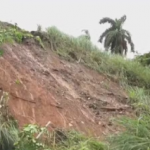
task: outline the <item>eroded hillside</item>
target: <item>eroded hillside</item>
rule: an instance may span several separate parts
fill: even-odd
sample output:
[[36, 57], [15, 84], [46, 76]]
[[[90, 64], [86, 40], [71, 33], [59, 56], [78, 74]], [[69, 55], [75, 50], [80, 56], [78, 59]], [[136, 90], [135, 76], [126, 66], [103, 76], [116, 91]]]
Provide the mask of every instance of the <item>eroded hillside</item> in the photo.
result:
[[18, 121], [21, 126], [28, 123], [36, 123], [44, 126], [48, 121], [52, 122], [53, 127], [62, 128], [73, 129], [97, 136], [101, 136], [119, 131], [118, 127], [113, 125], [111, 121], [112, 117], [118, 117], [124, 115], [131, 115], [131, 109], [126, 103], [128, 97], [119, 84], [115, 83], [105, 76], [77, 62], [70, 62], [60, 58], [59, 56], [50, 49], [46, 48], [44, 50], [31, 40], [21, 44], [16, 43], [3, 45], [4, 53], [2, 57], [0, 57], [0, 88], [9, 93], [9, 106], [12, 113]]

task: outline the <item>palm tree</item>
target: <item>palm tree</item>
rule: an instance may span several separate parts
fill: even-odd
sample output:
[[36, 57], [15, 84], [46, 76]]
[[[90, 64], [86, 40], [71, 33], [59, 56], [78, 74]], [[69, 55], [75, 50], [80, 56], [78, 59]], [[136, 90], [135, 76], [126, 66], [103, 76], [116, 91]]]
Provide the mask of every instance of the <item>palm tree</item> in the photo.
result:
[[111, 53], [119, 54], [121, 55], [125, 54], [126, 56], [128, 49], [127, 44], [128, 42], [131, 47], [131, 52], [134, 52], [134, 45], [132, 41], [130, 33], [126, 30], [122, 28], [123, 24], [126, 20], [126, 15], [125, 15], [120, 18], [121, 19], [116, 19], [114, 20], [110, 18], [106, 17], [101, 19], [99, 23], [101, 24], [108, 23], [112, 26], [111, 27], [105, 30], [101, 35], [99, 39], [99, 42], [103, 43], [103, 38], [105, 38], [104, 42], [104, 46], [106, 50], [111, 50]]

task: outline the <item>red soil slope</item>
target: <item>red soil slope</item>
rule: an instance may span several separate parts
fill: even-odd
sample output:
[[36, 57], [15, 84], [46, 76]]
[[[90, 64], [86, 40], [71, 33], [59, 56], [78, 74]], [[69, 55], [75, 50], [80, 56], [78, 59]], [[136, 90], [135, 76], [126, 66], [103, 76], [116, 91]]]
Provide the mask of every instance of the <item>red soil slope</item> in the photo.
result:
[[97, 136], [102, 136], [106, 134], [118, 131], [118, 130], [111, 122], [111, 118], [129, 114], [130, 110], [126, 104], [121, 103], [126, 101], [127, 97], [126, 95], [118, 84], [111, 81], [104, 76], [78, 63], [71, 63], [61, 59], [50, 50], [44, 51], [34, 44], [21, 44], [23, 45], [16, 44], [3, 46], [5, 53], [0, 59], [0, 87], [5, 91], [9, 92], [9, 105], [12, 113], [18, 121], [21, 126], [27, 123], [37, 123], [40, 125], [45, 125], [49, 121], [51, 121], [54, 127], [62, 128], [73, 129]]

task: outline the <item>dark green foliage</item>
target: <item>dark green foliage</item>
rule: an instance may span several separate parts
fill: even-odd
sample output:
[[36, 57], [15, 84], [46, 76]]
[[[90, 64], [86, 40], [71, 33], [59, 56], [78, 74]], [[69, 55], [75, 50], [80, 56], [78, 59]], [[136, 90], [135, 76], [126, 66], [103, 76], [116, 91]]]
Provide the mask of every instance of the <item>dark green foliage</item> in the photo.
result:
[[134, 52], [134, 45], [132, 41], [130, 33], [126, 30], [123, 29], [122, 26], [126, 19], [126, 17], [125, 15], [120, 18], [121, 19], [116, 19], [114, 20], [110, 18], [107, 18], [107, 17], [100, 20], [100, 24], [108, 23], [112, 26], [109, 28], [105, 30], [107, 31], [104, 31], [100, 37], [99, 42], [103, 43], [103, 38], [105, 38], [104, 42], [104, 46], [106, 50], [111, 50], [111, 53], [119, 54], [121, 55], [125, 54], [126, 55], [128, 51], [127, 43], [129, 43], [131, 47], [131, 51]]
[[135, 60], [136, 60], [142, 64], [144, 66], [149, 66], [150, 64], [150, 52], [148, 53], [146, 53], [142, 55], [136, 57]]

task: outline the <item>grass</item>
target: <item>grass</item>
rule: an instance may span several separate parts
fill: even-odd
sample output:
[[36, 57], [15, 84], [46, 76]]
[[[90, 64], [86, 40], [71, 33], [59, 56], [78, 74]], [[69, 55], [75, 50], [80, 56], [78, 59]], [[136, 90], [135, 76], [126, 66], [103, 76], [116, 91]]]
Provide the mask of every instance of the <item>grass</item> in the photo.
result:
[[[108, 146], [107, 148], [106, 144], [102, 143], [94, 138], [85, 137], [84, 135], [74, 131], [64, 131], [54, 130], [53, 132], [49, 133], [48, 130], [42, 127], [36, 126], [38, 125], [33, 125], [29, 124], [22, 129], [24, 130], [20, 130], [18, 135], [19, 139], [15, 144], [15, 146], [16, 150], [24, 150], [25, 146], [28, 150], [69, 150], [107, 150]], [[40, 138], [38, 140], [35, 135], [38, 135], [41, 131], [43, 132]]]
[[13, 121], [9, 114], [7, 105], [8, 97], [7, 93], [5, 92], [4, 91], [0, 99], [0, 149], [3, 150], [9, 149], [11, 150], [13, 148], [13, 144], [17, 138], [17, 131], [16, 126], [14, 120]]
[[[34, 36], [29, 32], [21, 29], [15, 25], [12, 25], [8, 23], [2, 22], [0, 22], [0, 46], [4, 43], [9, 43], [7, 42], [11, 43], [15, 42], [19, 43], [23, 43], [26, 39], [32, 39], [40, 46], [44, 49], [44, 46], [42, 42], [40, 37], [36, 36]], [[4, 51], [0, 49], [0, 55], [4, 55], [3, 54]]]
[[125, 131], [117, 135], [111, 136], [109, 140], [110, 140], [110, 145], [109, 149], [112, 150], [149, 150], [150, 148], [150, 129], [149, 125], [150, 121], [150, 118], [145, 116], [146, 117], [140, 117], [137, 119], [121, 118], [123, 119], [118, 121], [118, 122], [123, 128], [124, 126]]
[[96, 46], [92, 44], [90, 40], [87, 40], [83, 38], [76, 38], [65, 34], [60, 31], [55, 27], [51, 27], [46, 30], [48, 34], [49, 39], [55, 48], [56, 52], [61, 56], [66, 59], [72, 61], [76, 61], [81, 60], [82, 63], [102, 73], [112, 76], [116, 77], [121, 81], [127, 82], [129, 85], [141, 87], [141, 88], [145, 87], [146, 89], [150, 89], [150, 69], [149, 67], [145, 67], [140, 64], [140, 62], [133, 60], [126, 60], [120, 56], [114, 55], [110, 55], [106, 53], [99, 50]]
[[88, 138], [84, 136], [85, 135], [79, 133], [75, 131], [67, 131], [69, 132], [65, 132], [65, 134], [67, 138], [67, 139], [63, 141], [63, 140], [58, 143], [53, 144], [52, 149], [61, 150], [106, 150], [107, 148], [107, 146], [103, 143], [102, 143], [99, 141], [93, 138]]
[[148, 92], [143, 88], [127, 86], [126, 89], [130, 99], [130, 103], [135, 109], [135, 110], [137, 117], [133, 118], [123, 117], [121, 119], [117, 120], [115, 120], [115, 124], [116, 123], [124, 128], [124, 130], [118, 134], [115, 134], [108, 139], [109, 143], [109, 150], [149, 150], [150, 148], [150, 125], [149, 127], [150, 121], [150, 107], [149, 92]]
[[127, 87], [126, 88], [127, 92], [129, 96], [130, 104], [132, 104], [132, 105], [135, 109], [138, 114], [143, 114], [141, 113], [148, 114], [150, 115], [150, 104], [149, 95], [150, 97], [149, 92], [148, 94], [144, 88], [134, 87], [129, 86]]

